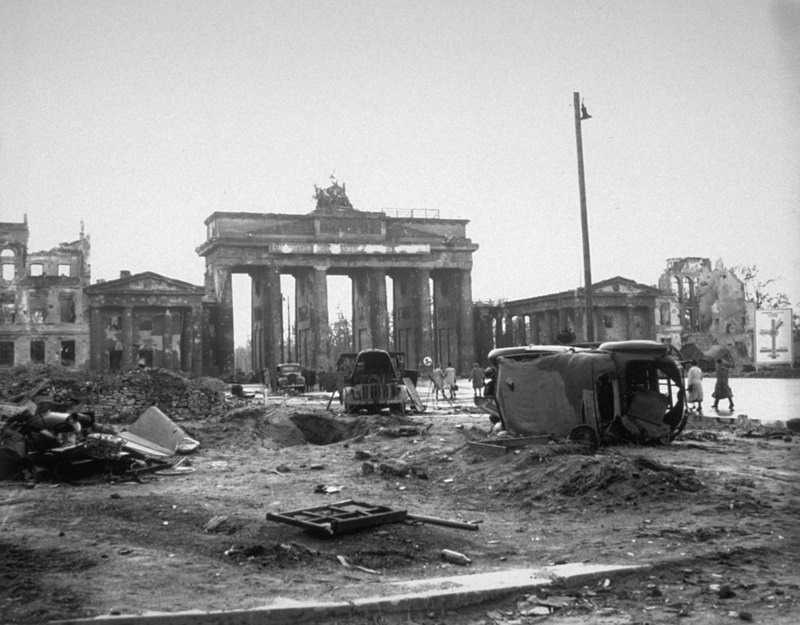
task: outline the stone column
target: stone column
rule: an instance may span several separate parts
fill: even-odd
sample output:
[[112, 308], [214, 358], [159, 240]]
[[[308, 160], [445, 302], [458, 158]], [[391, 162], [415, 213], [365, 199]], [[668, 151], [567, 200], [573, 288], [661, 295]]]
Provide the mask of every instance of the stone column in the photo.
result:
[[386, 272], [382, 269], [370, 268], [353, 273], [351, 277], [353, 285], [353, 314], [352, 325], [356, 352], [367, 348], [388, 349], [389, 345], [388, 316], [388, 302], [386, 290]]
[[369, 310], [369, 325], [373, 346], [380, 349], [389, 350], [388, 301], [386, 287], [386, 270], [374, 268], [368, 271], [368, 281], [370, 297]]
[[164, 315], [164, 322], [162, 340], [162, 367], [169, 370], [173, 369], [173, 351], [172, 347], [173, 335], [172, 325], [173, 321], [173, 317], [169, 308], [167, 308]]
[[626, 339], [631, 340], [635, 339], [635, 322], [634, 307], [631, 303], [626, 306]]
[[530, 318], [531, 328], [531, 340], [533, 344], [541, 344], [539, 326], [540, 325], [539, 318], [540, 317], [539, 313], [532, 313]]
[[300, 363], [305, 367], [319, 371], [327, 371], [330, 365], [330, 359], [328, 355], [328, 331], [330, 325], [328, 321], [328, 287], [327, 272], [325, 267], [315, 267], [307, 273], [310, 283], [311, 291], [309, 295], [311, 305], [309, 311], [309, 321], [311, 332], [311, 350], [308, 363]]
[[504, 317], [502, 309], [498, 309], [495, 315], [493, 315], [495, 327], [495, 348], [504, 347], [503, 334], [503, 321]]
[[138, 354], [134, 354], [133, 345], [133, 306], [126, 306], [123, 308], [122, 321], [122, 341], [123, 351], [121, 367], [122, 370], [130, 370], [138, 367]]
[[462, 376], [467, 375], [471, 370], [475, 357], [474, 330], [472, 308], [471, 275], [470, 270], [464, 270], [460, 272], [458, 310], [457, 314], [458, 320], [457, 330], [458, 344], [458, 359], [457, 372]]
[[262, 352], [264, 356], [264, 368], [270, 373], [270, 384], [274, 384], [276, 379], [277, 365], [282, 362], [283, 312], [283, 299], [281, 290], [280, 273], [277, 268], [271, 267], [262, 269], [258, 276], [261, 286], [262, 317], [259, 321], [263, 332], [263, 339]]
[[217, 267], [215, 274], [215, 290], [217, 301], [217, 335], [218, 361], [221, 374], [232, 374], [235, 368], [234, 353], [235, 348], [233, 302], [232, 273], [228, 267]]
[[105, 344], [103, 328], [101, 327], [102, 321], [99, 308], [92, 307], [90, 314], [90, 329], [91, 339], [90, 366], [92, 370], [99, 371], [106, 371], [104, 356]]

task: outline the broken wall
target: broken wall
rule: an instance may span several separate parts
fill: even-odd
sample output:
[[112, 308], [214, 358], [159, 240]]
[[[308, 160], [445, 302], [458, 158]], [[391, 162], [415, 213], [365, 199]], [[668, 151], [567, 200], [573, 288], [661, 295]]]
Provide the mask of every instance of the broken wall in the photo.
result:
[[28, 248], [29, 233], [27, 219], [21, 223], [0, 223], [0, 367], [10, 367], [29, 364], [53, 365], [85, 367], [88, 363], [90, 347], [88, 309], [83, 289], [90, 284], [90, 241], [81, 228], [80, 237], [77, 241], [61, 244], [52, 250], [29, 253]]
[[659, 281], [660, 288], [675, 295], [678, 301], [679, 324], [682, 330], [682, 344], [694, 344], [704, 351], [715, 345], [726, 346], [737, 361], [752, 362], [752, 305], [747, 301], [742, 280], [725, 267], [721, 259], [712, 264], [708, 258], [687, 257], [668, 260], [666, 269]]

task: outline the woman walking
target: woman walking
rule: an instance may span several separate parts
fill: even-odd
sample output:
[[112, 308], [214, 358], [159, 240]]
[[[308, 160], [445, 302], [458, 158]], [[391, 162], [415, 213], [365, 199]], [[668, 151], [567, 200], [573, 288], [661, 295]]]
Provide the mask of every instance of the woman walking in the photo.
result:
[[711, 409], [718, 410], [719, 400], [727, 398], [729, 403], [729, 410], [733, 410], [734, 406], [733, 399], [733, 395], [729, 385], [729, 372], [727, 366], [720, 360], [716, 360], [716, 379], [715, 388], [713, 394], [714, 402]]
[[697, 404], [696, 409], [698, 414], [702, 414], [703, 388], [702, 382], [703, 376], [702, 371], [698, 365], [696, 360], [691, 360], [691, 366], [686, 377], [687, 406], [691, 404]]

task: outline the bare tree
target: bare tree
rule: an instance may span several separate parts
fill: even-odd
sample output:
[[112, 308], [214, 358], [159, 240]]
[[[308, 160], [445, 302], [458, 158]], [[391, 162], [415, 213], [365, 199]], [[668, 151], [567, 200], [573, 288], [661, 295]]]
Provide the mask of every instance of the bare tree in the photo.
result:
[[778, 308], [791, 306], [788, 296], [782, 292], [772, 292], [768, 287], [773, 284], [780, 281], [781, 277], [768, 278], [764, 278], [760, 275], [760, 271], [756, 265], [739, 265], [731, 268], [731, 271], [744, 282], [745, 297], [755, 303], [756, 309]]

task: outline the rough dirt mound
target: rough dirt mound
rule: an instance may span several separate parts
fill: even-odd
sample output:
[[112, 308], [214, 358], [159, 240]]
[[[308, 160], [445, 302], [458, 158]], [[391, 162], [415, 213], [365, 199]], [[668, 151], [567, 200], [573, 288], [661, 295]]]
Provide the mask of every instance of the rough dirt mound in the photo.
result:
[[307, 441], [303, 433], [291, 420], [285, 412], [272, 410], [268, 407], [260, 405], [253, 405], [234, 409], [219, 417], [210, 418], [204, 422], [196, 424], [190, 435], [198, 440], [203, 447], [221, 449], [233, 447], [241, 449], [249, 449], [261, 447], [268, 449], [277, 449], [299, 445], [305, 445]]
[[520, 460], [520, 464], [529, 467], [520, 489], [510, 483], [508, 490], [518, 496], [525, 490], [525, 500], [539, 500], [551, 497], [580, 498], [584, 504], [594, 500], [601, 500], [605, 504], [658, 499], [688, 492], [698, 492], [704, 488], [703, 484], [693, 475], [693, 471], [681, 469], [653, 461], [642, 456], [624, 456], [615, 454], [590, 456], [569, 454], [544, 456], [532, 454]]
[[626, 455], [613, 452], [591, 455], [577, 445], [546, 445], [531, 447], [522, 452], [489, 458], [482, 457], [464, 448], [460, 454], [460, 482], [465, 484], [464, 489], [469, 490], [468, 483], [480, 483], [481, 487], [503, 495], [522, 507], [532, 506], [534, 502], [557, 502], [561, 504], [572, 502], [581, 505], [601, 504], [606, 505], [623, 504], [632, 505], [639, 501], [650, 501], [699, 492], [705, 488], [691, 469], [681, 469], [654, 461], [640, 455]]

